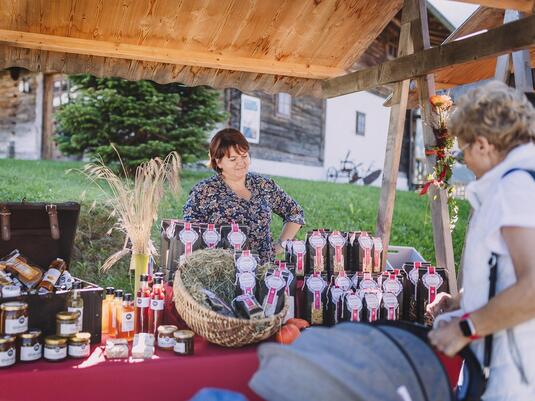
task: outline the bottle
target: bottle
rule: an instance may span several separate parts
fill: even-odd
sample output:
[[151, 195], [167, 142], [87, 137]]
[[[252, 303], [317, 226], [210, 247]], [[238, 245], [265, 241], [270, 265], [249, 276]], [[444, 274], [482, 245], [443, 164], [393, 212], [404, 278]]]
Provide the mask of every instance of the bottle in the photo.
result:
[[106, 293], [105, 297], [102, 302], [102, 335], [106, 335], [110, 334], [110, 330], [112, 326], [111, 319], [112, 316], [111, 309], [114, 304], [114, 287], [106, 287]]
[[72, 288], [67, 297], [67, 312], [75, 312], [77, 311], [81, 313], [78, 318], [76, 323], [78, 332], [83, 332], [83, 318], [84, 302], [80, 292], [81, 286], [81, 281], [77, 281], [73, 283]]
[[165, 294], [163, 286], [161, 277], [155, 277], [153, 286], [151, 294], [151, 298], [149, 314], [149, 333], [156, 335], [157, 328], [162, 324], [162, 320], [164, 307]]
[[111, 307], [111, 321], [110, 334], [109, 332], [110, 337], [116, 337], [118, 333], [118, 327], [117, 322], [119, 313], [121, 312], [123, 299], [123, 290], [118, 289], [115, 290], [113, 303]]
[[150, 302], [151, 292], [148, 286], [148, 275], [142, 274], [140, 277], [140, 287], [136, 294], [135, 317], [135, 333], [148, 333], [149, 331], [148, 321]]
[[135, 314], [132, 294], [128, 293], [124, 295], [124, 297], [120, 311], [118, 314], [117, 329], [117, 338], [123, 338], [128, 340], [126, 341], [132, 341], [134, 337], [134, 320]]
[[62, 273], [67, 270], [67, 266], [65, 261], [59, 258], [55, 259], [49, 266], [48, 271], [44, 275], [42, 280], [38, 286], [38, 290], [44, 291], [53, 292], [54, 287]]

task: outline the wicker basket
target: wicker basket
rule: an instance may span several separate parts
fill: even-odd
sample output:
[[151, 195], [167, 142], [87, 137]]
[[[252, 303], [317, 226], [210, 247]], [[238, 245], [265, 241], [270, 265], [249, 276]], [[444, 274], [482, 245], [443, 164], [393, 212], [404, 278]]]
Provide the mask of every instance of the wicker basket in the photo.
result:
[[176, 308], [178, 313], [190, 328], [197, 334], [203, 337], [210, 342], [227, 347], [239, 347], [258, 342], [266, 339], [276, 333], [282, 325], [284, 317], [288, 309], [287, 297], [283, 309], [277, 314], [268, 318], [249, 320], [229, 317], [216, 313], [205, 306], [199, 303], [189, 294], [184, 286], [179, 270], [176, 271], [174, 283], [174, 299]]

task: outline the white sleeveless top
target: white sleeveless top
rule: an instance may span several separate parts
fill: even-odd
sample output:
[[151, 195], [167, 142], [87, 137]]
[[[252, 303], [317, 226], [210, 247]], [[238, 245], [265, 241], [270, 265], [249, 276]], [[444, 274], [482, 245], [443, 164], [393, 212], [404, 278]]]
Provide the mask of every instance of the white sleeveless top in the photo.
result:
[[[488, 303], [489, 275], [488, 261], [493, 251], [498, 255], [498, 270], [497, 293], [511, 286], [517, 281], [511, 257], [501, 232], [501, 227], [510, 226], [535, 228], [535, 180], [527, 173], [518, 171], [501, 178], [511, 168], [521, 168], [535, 170], [535, 144], [526, 144], [513, 149], [502, 162], [476, 181], [469, 184], [466, 191], [468, 199], [474, 209], [466, 239], [466, 245], [463, 262], [463, 293], [460, 307], [467, 312], [475, 311]], [[495, 333], [490, 378], [483, 401], [535, 401], [535, 317], [509, 330]], [[483, 339], [472, 342], [471, 346], [481, 363], [483, 362]], [[530, 294], [533, 298], [535, 303], [535, 294]]]

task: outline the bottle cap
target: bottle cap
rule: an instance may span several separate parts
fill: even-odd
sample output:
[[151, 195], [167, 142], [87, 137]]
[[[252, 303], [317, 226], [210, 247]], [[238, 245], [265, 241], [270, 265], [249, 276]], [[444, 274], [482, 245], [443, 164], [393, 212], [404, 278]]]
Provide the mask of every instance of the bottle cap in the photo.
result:
[[114, 287], [107, 287], [106, 290], [106, 294], [109, 295], [113, 295], [115, 291]]
[[163, 280], [163, 278], [159, 276], [155, 276], [154, 279], [154, 284], [161, 284]]
[[126, 293], [124, 296], [123, 300], [126, 301], [132, 301], [133, 298], [131, 293]]
[[124, 293], [125, 292], [121, 289], [117, 289], [116, 291], [115, 289], [115, 297], [118, 298], [122, 298]]

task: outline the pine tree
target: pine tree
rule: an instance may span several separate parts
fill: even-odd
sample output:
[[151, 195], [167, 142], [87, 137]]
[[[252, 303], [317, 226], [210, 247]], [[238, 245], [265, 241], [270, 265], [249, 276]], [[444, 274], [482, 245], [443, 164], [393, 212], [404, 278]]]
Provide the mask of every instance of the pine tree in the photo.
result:
[[56, 116], [57, 127], [55, 139], [61, 152], [68, 155], [77, 155], [86, 154], [92, 157], [99, 155], [107, 163], [117, 162], [117, 156], [111, 145], [115, 145], [126, 167], [131, 170], [144, 161], [156, 156], [163, 157], [172, 151], [177, 151], [185, 162], [190, 162], [202, 157], [206, 157], [208, 132], [215, 127], [216, 123], [224, 120], [225, 114], [220, 106], [218, 92], [205, 87], [187, 87], [177, 84], [160, 85], [151, 81], [130, 81], [118, 78], [98, 78], [88, 75], [78, 75], [69, 77], [73, 89], [70, 102], [61, 107]]

